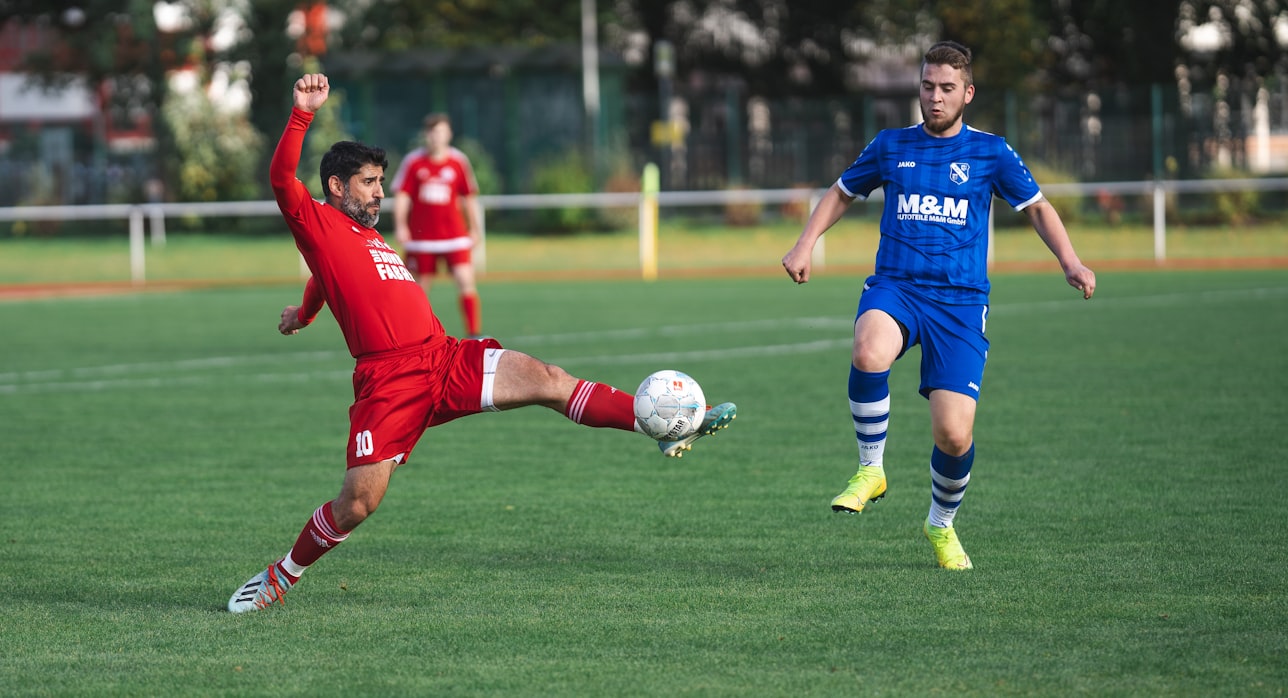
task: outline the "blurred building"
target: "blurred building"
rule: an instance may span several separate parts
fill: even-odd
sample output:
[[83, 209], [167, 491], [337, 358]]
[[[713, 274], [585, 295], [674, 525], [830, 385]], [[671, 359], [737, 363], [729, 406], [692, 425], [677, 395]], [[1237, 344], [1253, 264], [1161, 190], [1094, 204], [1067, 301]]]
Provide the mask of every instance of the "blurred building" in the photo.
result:
[[72, 75], [56, 86], [44, 86], [19, 68], [31, 51], [47, 49], [51, 38], [42, 27], [10, 21], [0, 25], [0, 205], [71, 203], [100, 203], [109, 198], [108, 190], [127, 168], [113, 167], [113, 160], [128, 159], [153, 148], [154, 140], [149, 112], [130, 104], [128, 93], [116, 79], [95, 87]]

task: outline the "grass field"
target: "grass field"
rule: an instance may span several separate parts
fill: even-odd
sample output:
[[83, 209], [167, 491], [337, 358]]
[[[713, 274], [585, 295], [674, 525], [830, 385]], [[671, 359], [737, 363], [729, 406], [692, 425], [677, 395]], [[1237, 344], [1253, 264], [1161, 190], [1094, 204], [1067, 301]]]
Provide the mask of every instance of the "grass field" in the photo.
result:
[[[182, 233], [170, 234], [163, 246], [145, 246], [145, 274], [150, 283], [192, 279], [262, 283], [299, 276], [301, 268], [297, 254], [284, 230], [281, 235], [243, 236]], [[780, 260], [800, 234], [800, 224], [787, 222], [741, 228], [691, 223], [678, 219], [665, 222], [659, 234], [659, 267], [662, 275], [689, 276], [715, 271], [781, 273]], [[484, 279], [588, 273], [608, 276], [639, 272], [639, 242], [635, 233], [624, 232], [535, 237], [498, 231], [489, 235], [483, 256]], [[131, 272], [130, 249], [124, 232], [95, 238], [0, 238], [0, 285], [129, 281]], [[1282, 225], [1187, 228], [1174, 226], [1167, 235], [1166, 258], [1175, 263], [1215, 258], [1251, 266], [1288, 266], [1288, 235]], [[1154, 233], [1148, 225], [1070, 225], [1079, 254], [1089, 262], [1154, 264]], [[835, 226], [824, 238], [825, 265], [852, 273], [871, 267], [878, 236], [874, 220], [854, 215]], [[1001, 265], [1054, 264], [1052, 257], [1030, 228], [999, 227], [995, 239], [995, 260]]]
[[[939, 571], [919, 530], [928, 504], [928, 416], [916, 389], [916, 349], [895, 366], [888, 464], [890, 495], [860, 517], [833, 516], [827, 503], [854, 470], [856, 451], [845, 398], [849, 327], [861, 278], [829, 273], [800, 288], [779, 277], [630, 281], [494, 282], [483, 287], [486, 328], [508, 345], [629, 390], [650, 370], [676, 366], [696, 376], [712, 399], [738, 402], [739, 420], [680, 460], [663, 459], [642, 436], [581, 428], [542, 408], [473, 417], [431, 431], [396, 477], [381, 511], [305, 575], [283, 607], [237, 617], [222, 610], [234, 588], [286, 550], [313, 509], [336, 494], [342, 473], [351, 362], [329, 314], [296, 338], [274, 332], [280, 306], [298, 300], [299, 285], [0, 302], [0, 424], [6, 498], [0, 538], [0, 695], [489, 695], [598, 696], [1087, 695], [1280, 696], [1288, 687], [1288, 531], [1283, 494], [1288, 483], [1288, 270], [1249, 271], [1102, 273], [1096, 299], [1085, 303], [1055, 275], [996, 275], [989, 327], [992, 349], [978, 421], [976, 469], [956, 526], [977, 568], [968, 574]], [[447, 289], [437, 303], [450, 332], [460, 329]]]

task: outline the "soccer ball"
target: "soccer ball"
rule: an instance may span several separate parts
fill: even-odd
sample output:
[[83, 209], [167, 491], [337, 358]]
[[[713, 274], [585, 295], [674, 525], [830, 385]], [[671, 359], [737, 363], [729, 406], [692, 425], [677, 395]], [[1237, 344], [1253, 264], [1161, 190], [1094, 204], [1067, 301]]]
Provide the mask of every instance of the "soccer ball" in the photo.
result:
[[702, 389], [694, 379], [683, 372], [672, 370], [662, 370], [649, 375], [640, 385], [636, 392], [634, 402], [634, 415], [643, 432], [658, 441], [674, 441], [688, 436], [696, 432], [706, 411], [706, 403]]

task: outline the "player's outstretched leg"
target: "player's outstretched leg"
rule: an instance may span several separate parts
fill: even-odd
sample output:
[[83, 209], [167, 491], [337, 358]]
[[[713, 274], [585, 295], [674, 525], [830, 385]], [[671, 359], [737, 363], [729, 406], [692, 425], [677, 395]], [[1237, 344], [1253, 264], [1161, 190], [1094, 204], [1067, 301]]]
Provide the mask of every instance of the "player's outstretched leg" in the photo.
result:
[[283, 596], [294, 584], [286, 574], [279, 569], [278, 563], [275, 562], [249, 580], [235, 592], [228, 602], [228, 612], [239, 613], [260, 610], [276, 603], [284, 605]]
[[887, 483], [883, 466], [861, 466], [856, 473], [848, 482], [847, 487], [830, 502], [833, 512], [855, 514], [862, 512], [867, 504], [878, 500], [885, 496], [887, 489]]
[[671, 457], [682, 457], [685, 452], [691, 449], [692, 443], [700, 438], [713, 434], [717, 431], [726, 428], [736, 417], [736, 405], [730, 401], [708, 408], [700, 426], [693, 434], [675, 441], [659, 441], [659, 447], [664, 456]]
[[973, 567], [970, 559], [963, 549], [955, 530], [952, 526], [944, 528], [932, 525], [928, 518], [923, 525], [923, 532], [934, 548], [939, 566], [946, 569], [955, 570], [969, 570]]

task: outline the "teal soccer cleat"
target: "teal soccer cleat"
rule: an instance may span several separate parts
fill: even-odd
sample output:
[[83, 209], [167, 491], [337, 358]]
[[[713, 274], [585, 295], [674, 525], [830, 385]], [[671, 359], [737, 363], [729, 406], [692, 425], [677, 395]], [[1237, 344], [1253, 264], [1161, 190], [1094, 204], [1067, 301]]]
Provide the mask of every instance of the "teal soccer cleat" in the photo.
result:
[[700, 438], [713, 434], [717, 431], [726, 428], [736, 417], [736, 405], [731, 402], [727, 402], [708, 408], [698, 429], [692, 434], [676, 441], [658, 441], [659, 447], [663, 455], [667, 457], [682, 457], [685, 452], [691, 449], [692, 443]]

